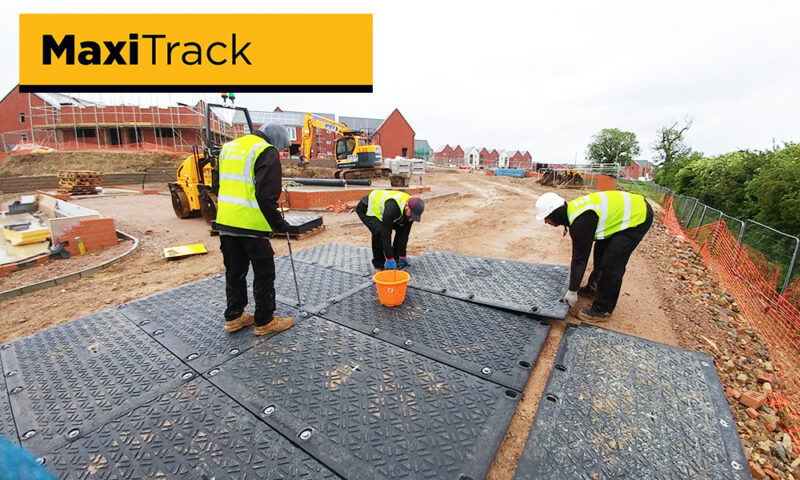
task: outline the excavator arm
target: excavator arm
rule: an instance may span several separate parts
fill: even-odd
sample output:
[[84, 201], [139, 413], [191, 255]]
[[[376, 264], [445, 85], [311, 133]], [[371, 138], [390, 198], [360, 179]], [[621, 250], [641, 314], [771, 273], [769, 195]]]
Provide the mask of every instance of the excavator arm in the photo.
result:
[[337, 136], [341, 136], [350, 131], [346, 125], [324, 117], [310, 113], [306, 113], [302, 132], [301, 145], [301, 154], [299, 166], [307, 165], [309, 162], [311, 151], [312, 142], [314, 137], [314, 132], [316, 128], [322, 128], [334, 132]]

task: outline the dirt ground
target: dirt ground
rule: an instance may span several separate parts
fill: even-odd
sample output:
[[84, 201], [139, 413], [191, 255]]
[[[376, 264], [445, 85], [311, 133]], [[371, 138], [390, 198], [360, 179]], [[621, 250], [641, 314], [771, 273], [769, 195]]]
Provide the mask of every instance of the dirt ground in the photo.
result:
[[[101, 197], [81, 200], [75, 202], [114, 218], [118, 229], [138, 238], [141, 243], [138, 251], [114, 266], [92, 277], [3, 301], [0, 325], [0, 342], [7, 342], [36, 331], [151, 294], [224, 271], [218, 237], [209, 236], [208, 227], [201, 218], [181, 220], [174, 215], [168, 194], [154, 195]], [[426, 174], [425, 183], [432, 188], [428, 197], [439, 197], [427, 202], [423, 221], [413, 227], [408, 252], [417, 256], [430, 247], [466, 254], [551, 264], [569, 264], [571, 243], [561, 230], [535, 221], [533, 204], [540, 194], [553, 189], [537, 185], [531, 178], [492, 177], [477, 173], [436, 171]], [[694, 349], [699, 348], [695, 336], [686, 333], [686, 324], [702, 321], [708, 316], [679, 282], [666, 281], [670, 258], [664, 254], [664, 245], [672, 241], [668, 233], [655, 226], [630, 258], [618, 307], [604, 327], [662, 343]], [[517, 464], [554, 359], [566, 322], [580, 322], [571, 313], [565, 321], [552, 320], [552, 329], [488, 477], [492, 479], [510, 479]], [[291, 243], [296, 250], [334, 241], [369, 247], [369, 235], [354, 213], [322, 212], [326, 231]], [[162, 254], [164, 247], [204, 242], [209, 254], [170, 262], [164, 260]], [[273, 246], [277, 255], [287, 254], [287, 243], [275, 240]], [[559, 190], [568, 199], [588, 192], [579, 190]], [[587, 308], [588, 301], [582, 298], [577, 308]], [[675, 310], [676, 302], [683, 302], [684, 308]], [[25, 275], [24, 271], [10, 275]]]

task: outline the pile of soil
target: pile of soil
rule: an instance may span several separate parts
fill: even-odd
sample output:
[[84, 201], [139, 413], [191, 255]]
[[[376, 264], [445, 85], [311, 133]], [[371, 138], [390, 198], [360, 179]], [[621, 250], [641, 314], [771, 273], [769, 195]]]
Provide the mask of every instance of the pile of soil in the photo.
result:
[[61, 170], [97, 171], [103, 173], [140, 172], [146, 171], [151, 168], [158, 168], [162, 167], [174, 169], [178, 158], [183, 158], [185, 154], [153, 152], [83, 151], [78, 152], [64, 152], [32, 153], [7, 156], [0, 165], [0, 177], [10, 177], [36, 175], [56, 174]]

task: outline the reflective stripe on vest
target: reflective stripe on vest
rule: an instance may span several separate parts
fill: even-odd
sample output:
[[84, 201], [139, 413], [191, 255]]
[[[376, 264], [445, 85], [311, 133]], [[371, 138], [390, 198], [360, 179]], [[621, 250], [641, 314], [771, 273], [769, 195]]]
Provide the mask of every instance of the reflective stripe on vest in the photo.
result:
[[404, 208], [410, 198], [409, 194], [400, 191], [374, 190], [369, 195], [366, 215], [376, 217], [381, 221], [383, 220], [383, 214], [386, 201], [390, 199], [394, 199], [400, 207], [400, 216], [392, 222], [396, 222], [404, 216]]
[[218, 207], [216, 223], [227, 226], [263, 232], [272, 232], [271, 228], [260, 209], [255, 195], [254, 164], [259, 155], [271, 145], [256, 135], [248, 134], [223, 145], [219, 158], [219, 182]]
[[568, 223], [571, 225], [577, 217], [588, 210], [594, 210], [598, 216], [598, 223], [594, 238], [598, 240], [606, 238], [620, 231], [638, 226], [644, 222], [647, 214], [646, 203], [641, 195], [618, 191], [605, 191], [592, 193], [567, 202]]

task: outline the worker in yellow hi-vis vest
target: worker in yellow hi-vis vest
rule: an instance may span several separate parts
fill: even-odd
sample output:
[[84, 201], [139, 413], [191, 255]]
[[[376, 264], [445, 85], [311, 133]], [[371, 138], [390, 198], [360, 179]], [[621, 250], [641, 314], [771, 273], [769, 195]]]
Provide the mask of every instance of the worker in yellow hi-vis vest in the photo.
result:
[[[367, 195], [363, 196], [355, 210], [361, 220], [368, 228], [372, 236], [373, 266], [375, 270], [403, 268], [409, 264], [406, 254], [406, 249], [412, 223], [420, 221], [424, 206], [424, 201], [418, 197], [413, 197], [403, 191], [379, 190], [374, 190]], [[393, 229], [395, 233], [394, 243], [391, 236]]]
[[[627, 263], [631, 255], [651, 226], [654, 212], [643, 196], [621, 191], [605, 191], [588, 194], [568, 202], [554, 192], [544, 193], [536, 202], [536, 219], [552, 226], [564, 226], [572, 238], [572, 256], [569, 286], [564, 301], [572, 307], [576, 304], [579, 292], [595, 298], [592, 305], [578, 313], [579, 318], [586, 321], [606, 321], [616, 307]], [[586, 285], [580, 288], [593, 243], [594, 247], [594, 267]]]
[[[258, 336], [286, 330], [294, 324], [294, 318], [274, 316], [276, 308], [274, 282], [275, 278], [274, 253], [269, 240], [270, 232], [283, 233], [288, 231], [289, 226], [278, 211], [278, 201], [281, 194], [282, 176], [279, 152], [291, 145], [285, 126], [271, 123], [223, 145], [219, 158], [219, 183], [218, 210], [215, 222], [220, 234], [220, 242], [226, 273], [226, 290], [225, 331], [234, 332], [254, 323], [254, 334]], [[254, 272], [253, 293], [255, 304], [255, 315], [243, 312], [248, 302], [246, 276], [251, 264]]]

